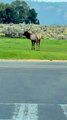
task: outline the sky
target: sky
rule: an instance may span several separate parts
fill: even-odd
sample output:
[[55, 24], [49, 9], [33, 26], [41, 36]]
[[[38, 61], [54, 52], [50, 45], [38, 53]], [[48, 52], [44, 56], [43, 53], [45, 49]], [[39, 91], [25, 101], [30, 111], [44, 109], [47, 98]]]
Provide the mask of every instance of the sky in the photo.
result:
[[[39, 1], [42, 2], [40, 1], [51, 2], [67, 2], [67, 0], [30, 0], [31, 1]], [[13, 1], [15, 0], [0, 0], [0, 2], [7, 2], [8, 3]], [[28, 0], [28, 1], [29, 1], [29, 0]]]
[[51, 2], [65, 2], [63, 1], [67, 2], [67, 0], [31, 0], [34, 1], [40, 1]]

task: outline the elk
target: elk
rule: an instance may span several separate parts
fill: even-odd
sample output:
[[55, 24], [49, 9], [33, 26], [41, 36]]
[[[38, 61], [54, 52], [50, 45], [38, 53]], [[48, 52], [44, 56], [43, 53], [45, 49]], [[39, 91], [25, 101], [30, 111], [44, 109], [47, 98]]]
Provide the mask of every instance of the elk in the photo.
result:
[[24, 31], [23, 35], [27, 38], [31, 40], [32, 46], [32, 50], [35, 50], [38, 46], [38, 51], [40, 49], [40, 45], [41, 35], [40, 34], [36, 34], [28, 31]]

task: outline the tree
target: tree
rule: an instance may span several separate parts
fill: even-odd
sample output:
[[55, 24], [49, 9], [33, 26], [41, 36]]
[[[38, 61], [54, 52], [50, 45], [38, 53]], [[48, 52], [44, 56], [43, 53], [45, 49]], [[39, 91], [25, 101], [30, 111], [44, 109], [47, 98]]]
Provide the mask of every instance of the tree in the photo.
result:
[[11, 6], [14, 11], [16, 16], [15, 17], [15, 23], [17, 21], [19, 23], [23, 23], [26, 19], [28, 14], [29, 8], [28, 4], [24, 1], [17, 0], [13, 2], [12, 1]]
[[39, 24], [39, 20], [37, 18], [37, 14], [34, 8], [33, 8], [29, 10], [28, 17], [29, 23]]
[[39, 24], [39, 20], [37, 18], [37, 14], [35, 10], [36, 9], [30, 9], [28, 5], [25, 1], [21, 0], [16, 0], [14, 1], [10, 4], [8, 4], [0, 3], [0, 23], [15, 23], [16, 24], [25, 22], [26, 24], [30, 23]]

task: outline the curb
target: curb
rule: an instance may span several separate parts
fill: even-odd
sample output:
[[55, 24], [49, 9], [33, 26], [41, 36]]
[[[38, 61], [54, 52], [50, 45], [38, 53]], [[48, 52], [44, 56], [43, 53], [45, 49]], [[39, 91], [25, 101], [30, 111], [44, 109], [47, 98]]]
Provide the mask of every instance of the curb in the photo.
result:
[[67, 62], [67, 60], [42, 60], [30, 59], [29, 60], [23, 59], [24, 60], [20, 59], [0, 59], [0, 62]]

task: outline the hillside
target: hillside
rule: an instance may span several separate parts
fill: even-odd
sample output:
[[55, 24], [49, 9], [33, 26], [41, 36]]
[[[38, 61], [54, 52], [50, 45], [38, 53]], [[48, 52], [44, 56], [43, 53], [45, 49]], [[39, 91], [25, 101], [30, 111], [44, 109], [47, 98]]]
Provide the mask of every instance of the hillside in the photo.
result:
[[67, 25], [67, 2], [34, 2], [29, 0], [27, 1], [29, 5], [29, 6], [35, 8], [36, 12], [37, 10], [38, 15], [38, 19], [39, 19], [41, 24], [44, 25], [42, 24], [47, 25]]

